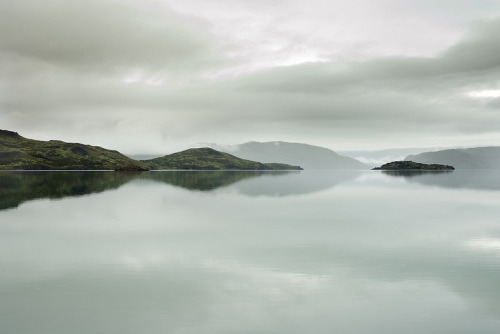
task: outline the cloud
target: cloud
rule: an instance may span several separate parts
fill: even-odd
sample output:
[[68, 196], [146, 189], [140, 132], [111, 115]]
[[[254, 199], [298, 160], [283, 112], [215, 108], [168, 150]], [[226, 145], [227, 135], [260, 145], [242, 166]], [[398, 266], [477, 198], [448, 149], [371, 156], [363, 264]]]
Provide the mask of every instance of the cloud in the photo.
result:
[[[32, 137], [78, 141], [110, 147], [130, 153], [167, 153], [200, 142], [238, 143], [250, 140], [284, 140], [323, 145], [333, 149], [376, 148], [399, 146], [458, 146], [489, 145], [498, 142], [500, 119], [493, 111], [499, 101], [469, 98], [470, 92], [498, 90], [500, 38], [496, 32], [500, 29], [500, 18], [478, 22], [459, 43], [431, 55], [426, 52], [399, 52], [366, 53], [360, 58], [350, 51], [340, 58], [324, 50], [347, 45], [333, 43], [334, 31], [325, 33], [326, 40], [316, 36], [313, 31], [320, 27], [308, 24], [314, 17], [323, 18], [318, 7], [305, 12], [301, 3], [292, 1], [289, 8], [267, 3], [237, 1], [233, 7], [221, 1], [209, 6], [196, 1], [170, 3], [143, 1], [95, 1], [76, 3], [52, 0], [41, 5], [24, 0], [0, 4], [0, 121], [2, 126]], [[394, 7], [393, 12], [409, 15], [405, 10], [418, 7], [416, 20], [435, 20], [426, 15], [433, 4], [408, 1]], [[378, 20], [385, 17], [380, 8], [393, 8], [388, 0], [373, 14]], [[312, 62], [291, 61], [303, 59], [303, 50], [312, 50]], [[485, 16], [486, 1], [479, 4], [477, 17]], [[356, 8], [342, 2], [334, 2], [350, 13]], [[282, 43], [275, 50], [267, 49], [267, 41]], [[273, 22], [279, 8], [283, 8], [282, 20]], [[291, 24], [298, 16], [304, 21], [304, 26]], [[444, 7], [435, 15], [446, 17]], [[254, 18], [255, 30], [249, 26]], [[327, 13], [335, 8], [328, 4]]]
[[500, 18], [483, 24], [476, 28], [466, 39], [437, 55], [433, 57], [405, 57], [397, 56], [377, 58], [365, 61], [360, 61], [336, 63], [322, 63], [308, 64], [291, 68], [281, 68], [257, 74], [243, 82], [242, 89], [283, 91], [320, 92], [327, 90], [336, 90], [340, 87], [358, 86], [374, 83], [377, 87], [390, 85], [397, 81], [391, 89], [401, 89], [400, 82], [416, 82], [435, 78], [445, 82], [448, 76], [460, 76], [468, 75], [468, 72], [479, 72], [469, 78], [475, 81], [482, 80], [477, 76], [486, 75], [482, 71], [496, 70], [500, 68], [500, 60], [497, 56], [500, 51], [500, 38], [497, 33], [500, 28]]
[[3, 53], [37, 60], [41, 62], [93, 71], [119, 68], [142, 67], [162, 68], [167, 67], [172, 70], [194, 64], [201, 65], [210, 60], [213, 49], [210, 36], [204, 32], [204, 23], [200, 20], [190, 17], [180, 15], [167, 8], [159, 11], [143, 6], [139, 2], [131, 1], [94, 0], [82, 2], [71, 2], [56, 0], [44, 1], [43, 6], [31, 1], [22, 0], [11, 3], [1, 2], [2, 19], [0, 23], [0, 48]]

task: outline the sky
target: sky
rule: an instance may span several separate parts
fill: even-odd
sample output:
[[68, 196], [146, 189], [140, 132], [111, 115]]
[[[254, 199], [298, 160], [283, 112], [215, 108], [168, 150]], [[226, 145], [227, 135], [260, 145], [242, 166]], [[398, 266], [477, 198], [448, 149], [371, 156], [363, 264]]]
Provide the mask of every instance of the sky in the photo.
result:
[[391, 148], [499, 146], [500, 139], [500, 0], [130, 0], [0, 0], [0, 128], [18, 132], [25, 137], [45, 140], [56, 139], [102, 146], [130, 154], [166, 154], [205, 143], [236, 144], [252, 141], [284, 141], [308, 143], [338, 150], [379, 150]]

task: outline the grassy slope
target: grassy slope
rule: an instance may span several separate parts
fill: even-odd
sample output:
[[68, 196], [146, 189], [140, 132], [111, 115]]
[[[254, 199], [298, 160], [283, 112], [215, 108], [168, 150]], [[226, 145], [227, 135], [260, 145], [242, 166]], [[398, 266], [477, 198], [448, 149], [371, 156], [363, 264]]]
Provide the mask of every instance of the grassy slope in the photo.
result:
[[182, 169], [205, 170], [230, 170], [234, 169], [241, 170], [265, 170], [288, 169], [300, 169], [300, 167], [283, 164], [265, 164], [253, 161], [241, 159], [229, 154], [217, 151], [210, 148], [195, 148], [153, 159], [143, 161], [150, 169]]
[[142, 163], [129, 158], [119, 152], [102, 148], [97, 146], [93, 146], [76, 143], [68, 143], [54, 140], [48, 141], [41, 141], [29, 139], [23, 137], [14, 132], [0, 130], [0, 169], [12, 169], [47, 170], [53, 169], [94, 170], [121, 169], [139, 170], [145, 167]]

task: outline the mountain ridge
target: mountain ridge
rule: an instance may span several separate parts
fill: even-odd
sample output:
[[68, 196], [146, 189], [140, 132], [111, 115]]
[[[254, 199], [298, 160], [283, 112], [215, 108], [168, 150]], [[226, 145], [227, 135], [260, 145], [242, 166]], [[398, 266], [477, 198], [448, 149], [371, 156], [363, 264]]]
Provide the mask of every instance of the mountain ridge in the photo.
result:
[[236, 155], [245, 159], [261, 161], [266, 162], [274, 159], [283, 163], [294, 165], [299, 165], [306, 170], [313, 169], [370, 169], [370, 166], [366, 165], [355, 159], [341, 155], [330, 149], [323, 147], [301, 143], [293, 143], [282, 141], [261, 142], [255, 141], [251, 141], [242, 144], [230, 146], [219, 146], [215, 144], [212, 146], [227, 153]]
[[485, 147], [463, 148], [449, 149], [430, 152], [424, 152], [419, 154], [407, 156], [404, 160], [409, 160], [421, 163], [433, 163], [451, 165], [458, 169], [500, 169], [500, 146], [487, 146]]

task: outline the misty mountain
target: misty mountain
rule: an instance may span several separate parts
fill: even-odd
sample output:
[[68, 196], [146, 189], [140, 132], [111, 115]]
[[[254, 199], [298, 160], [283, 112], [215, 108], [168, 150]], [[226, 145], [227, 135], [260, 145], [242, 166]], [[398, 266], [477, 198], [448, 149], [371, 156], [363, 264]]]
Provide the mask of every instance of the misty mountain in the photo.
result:
[[458, 169], [500, 169], [500, 147], [476, 147], [478, 148], [456, 149], [450, 149], [432, 152], [427, 152], [414, 155], [409, 155], [404, 159], [421, 163], [433, 163], [451, 165]]
[[[397, 161], [404, 160], [406, 156], [410, 155], [415, 155], [420, 153], [427, 152], [433, 149], [428, 147], [424, 148], [396, 148], [380, 150], [370, 151], [363, 150], [359, 151], [336, 151], [341, 155], [353, 158], [361, 162], [374, 167], [379, 166], [389, 161]], [[440, 149], [447, 149], [450, 147], [444, 147]]]
[[371, 168], [355, 159], [340, 155], [329, 149], [317, 146], [299, 143], [293, 143], [278, 141], [273, 142], [249, 142], [238, 145], [226, 147], [214, 146], [216, 148], [244, 159], [266, 162], [274, 161], [294, 165], [299, 165], [306, 170], [311, 169], [367, 169]]

